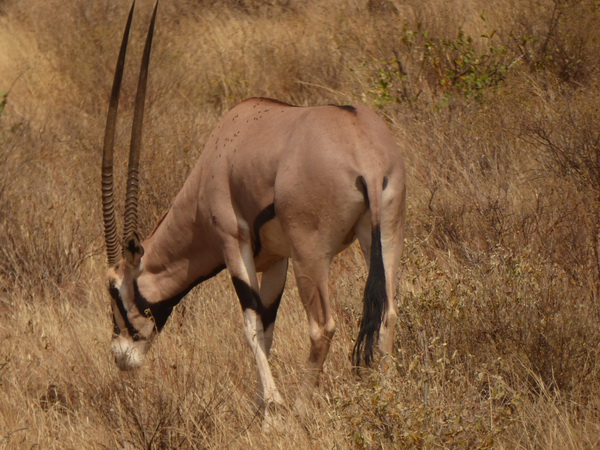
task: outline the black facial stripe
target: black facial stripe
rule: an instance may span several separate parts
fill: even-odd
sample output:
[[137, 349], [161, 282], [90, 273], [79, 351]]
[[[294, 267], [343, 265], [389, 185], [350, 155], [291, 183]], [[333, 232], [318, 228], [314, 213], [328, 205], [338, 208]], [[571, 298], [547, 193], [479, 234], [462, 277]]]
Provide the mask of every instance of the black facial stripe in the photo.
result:
[[242, 310], [251, 309], [255, 311], [260, 317], [263, 325], [263, 329], [265, 329], [275, 321], [283, 292], [280, 293], [277, 299], [273, 304], [266, 308], [262, 304], [260, 297], [246, 282], [236, 277], [232, 277], [232, 281], [242, 307]]
[[[134, 340], [139, 340], [139, 333], [131, 323], [128, 318], [127, 312], [120, 296], [119, 290], [112, 284], [109, 288], [109, 293], [115, 302], [120, 314], [124, 321], [128, 332]], [[120, 330], [113, 315], [114, 326], [115, 330], [119, 330], [116, 334], [120, 334]]]
[[120, 330], [115, 317], [113, 313], [113, 332], [116, 336], [120, 334]]
[[254, 233], [254, 256], [256, 257], [260, 252], [262, 248], [262, 245], [260, 237], [260, 230], [264, 224], [275, 218], [275, 211], [274, 204], [272, 203], [262, 210], [258, 215], [254, 221], [253, 231]]

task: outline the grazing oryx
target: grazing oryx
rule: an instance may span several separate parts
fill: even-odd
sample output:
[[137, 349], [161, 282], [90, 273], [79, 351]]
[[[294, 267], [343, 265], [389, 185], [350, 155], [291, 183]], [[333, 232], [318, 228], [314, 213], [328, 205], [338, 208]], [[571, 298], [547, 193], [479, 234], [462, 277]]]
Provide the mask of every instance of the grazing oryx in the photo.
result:
[[376, 339], [383, 356], [391, 354], [397, 313], [394, 295], [405, 224], [405, 174], [402, 155], [383, 121], [369, 108], [345, 106], [297, 107], [266, 98], [251, 98], [234, 107], [211, 134], [197, 163], [169, 209], [148, 238], [141, 243], [136, 232], [138, 172], [146, 80], [156, 12], [155, 6], [144, 50], [134, 114], [127, 186], [123, 253], [120, 259], [113, 196], [113, 149], [119, 93], [133, 9], [132, 5], [121, 44], [107, 119], [102, 170], [102, 193], [105, 236], [109, 263], [108, 284], [114, 318], [113, 354], [120, 369], [138, 368], [153, 339], [159, 334], [175, 305], [194, 287], [227, 267], [243, 311], [245, 336], [258, 365], [259, 389], [265, 406], [282, 403], [268, 363], [277, 312], [291, 258], [299, 292], [308, 317], [311, 343], [306, 383], [316, 384], [336, 329], [328, 289], [329, 267], [333, 257], [358, 238], [369, 269], [365, 290], [363, 316], [352, 356], [355, 365], [372, 363]]

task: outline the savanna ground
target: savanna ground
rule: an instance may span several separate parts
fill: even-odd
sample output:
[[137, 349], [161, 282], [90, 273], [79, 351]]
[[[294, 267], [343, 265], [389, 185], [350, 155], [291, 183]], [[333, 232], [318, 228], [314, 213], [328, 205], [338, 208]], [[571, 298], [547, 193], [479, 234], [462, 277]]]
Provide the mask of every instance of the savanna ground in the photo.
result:
[[[377, 369], [357, 376], [348, 360], [357, 332], [366, 268], [355, 245], [334, 260], [331, 283], [338, 329], [310, 415], [285, 414], [285, 427], [264, 434], [254, 405], [255, 367], [242, 335], [240, 307], [225, 273], [195, 289], [178, 307], [152, 349], [144, 369], [122, 374], [113, 363], [108, 349], [112, 328], [104, 282], [105, 263], [100, 208], [100, 151], [111, 80], [129, 1], [0, 0], [0, 448], [210, 448], [214, 447], [345, 448], [469, 447], [476, 448], [591, 448], [600, 446], [600, 235], [600, 4], [594, 0], [485, 1], [481, 0], [339, 0], [330, 2], [285, 0], [164, 1], [160, 6], [150, 75], [142, 165], [142, 230], [147, 233], [169, 204], [200, 153], [206, 137], [225, 111], [248, 96], [268, 96], [299, 105], [367, 103], [385, 117], [404, 152], [409, 179], [408, 228], [397, 296], [400, 312], [392, 373], [385, 379]], [[272, 361], [275, 378], [288, 404], [293, 404], [309, 348], [306, 320], [290, 275], [277, 325]], [[131, 113], [141, 48], [152, 4], [138, 1], [121, 105], [116, 162], [118, 195], [122, 196]]]

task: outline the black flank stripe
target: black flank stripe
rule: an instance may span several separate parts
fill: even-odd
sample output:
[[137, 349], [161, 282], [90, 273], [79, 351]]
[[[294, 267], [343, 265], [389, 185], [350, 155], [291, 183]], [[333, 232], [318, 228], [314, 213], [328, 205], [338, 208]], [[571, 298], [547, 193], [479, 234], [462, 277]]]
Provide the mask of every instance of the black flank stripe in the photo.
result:
[[253, 230], [254, 236], [254, 258], [261, 252], [262, 246], [260, 235], [260, 230], [264, 224], [276, 217], [275, 213], [274, 202], [265, 208], [259, 213], [254, 222]]

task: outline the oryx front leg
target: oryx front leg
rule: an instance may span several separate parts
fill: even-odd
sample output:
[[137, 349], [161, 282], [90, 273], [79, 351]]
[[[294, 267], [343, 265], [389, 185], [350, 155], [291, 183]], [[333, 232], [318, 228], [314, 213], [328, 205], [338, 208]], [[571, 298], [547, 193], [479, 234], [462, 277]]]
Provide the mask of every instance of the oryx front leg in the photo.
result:
[[267, 356], [269, 356], [273, 340], [274, 327], [278, 309], [284, 288], [287, 274], [288, 260], [283, 259], [271, 265], [267, 270], [263, 272], [260, 287], [260, 297], [263, 307], [261, 311], [261, 316], [264, 332], [265, 347]]
[[232, 277], [232, 281], [241, 304], [244, 316], [244, 331], [246, 339], [256, 360], [259, 382], [258, 392], [260, 400], [266, 408], [272, 404], [282, 404], [282, 399], [276, 387], [268, 362], [268, 350], [263, 322], [265, 308], [258, 293], [259, 291], [257, 275], [255, 270], [252, 249], [248, 240], [238, 241], [227, 246], [227, 264]]

